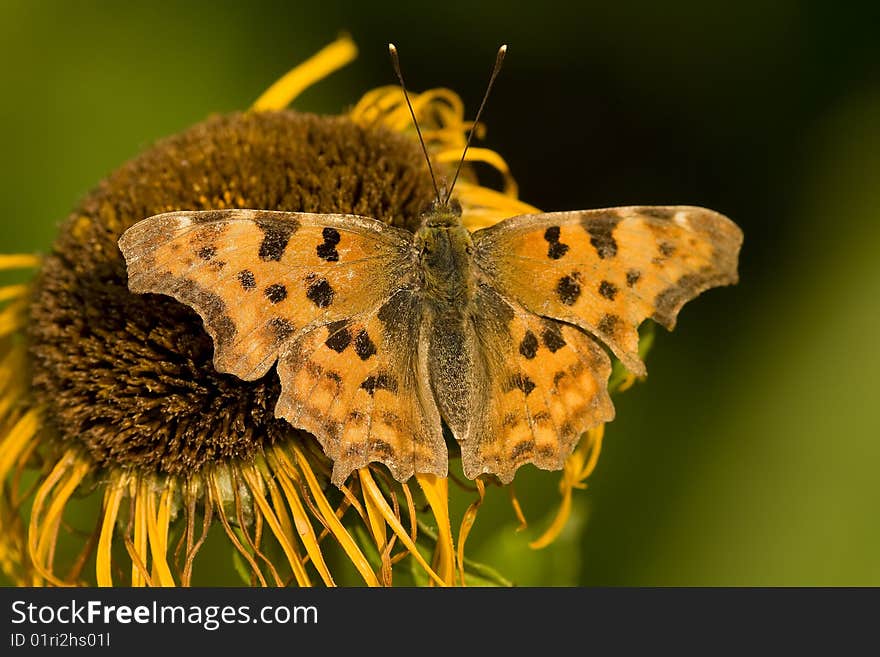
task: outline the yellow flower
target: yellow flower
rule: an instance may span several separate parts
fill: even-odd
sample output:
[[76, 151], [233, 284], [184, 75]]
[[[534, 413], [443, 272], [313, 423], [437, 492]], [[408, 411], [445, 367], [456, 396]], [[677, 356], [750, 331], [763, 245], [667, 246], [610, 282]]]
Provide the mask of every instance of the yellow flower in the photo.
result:
[[[285, 110], [299, 92], [356, 57], [354, 42], [344, 36], [287, 74], [256, 101], [249, 112], [214, 118], [161, 142], [113, 173], [85, 198], [63, 226], [48, 256], [0, 255], [0, 269], [38, 269], [33, 281], [0, 288], [0, 426], [0, 566], [10, 581], [26, 585], [190, 585], [197, 556], [212, 527], [218, 524], [236, 550], [238, 568], [253, 585], [336, 584], [339, 572], [354, 572], [365, 585], [390, 585], [404, 577], [439, 585], [464, 584], [468, 565], [463, 548], [485, 491], [485, 481], [476, 481], [479, 499], [467, 510], [454, 536], [446, 480], [425, 474], [406, 484], [395, 483], [379, 465], [360, 469], [341, 490], [328, 485], [329, 463], [314, 439], [272, 416], [279, 385], [273, 374], [251, 384], [216, 372], [211, 365], [211, 344], [195, 313], [165, 297], [129, 294], [116, 240], [127, 227], [147, 216], [172, 210], [235, 207], [364, 214], [412, 228], [431, 195], [431, 185], [401, 89], [395, 85], [369, 91], [344, 116], [322, 117]], [[486, 148], [470, 148], [467, 161], [493, 166], [505, 176], [502, 192], [482, 187], [467, 167], [456, 190], [467, 226], [472, 229], [537, 209], [518, 200], [516, 185], [502, 157]], [[444, 172], [460, 158], [469, 128], [460, 98], [445, 88], [414, 95], [413, 104], [435, 165]], [[533, 547], [549, 544], [564, 524], [573, 488], [582, 487], [598, 456], [602, 428], [587, 434], [564, 468], [560, 515]], [[92, 521], [85, 528], [69, 521], [71, 507]]]

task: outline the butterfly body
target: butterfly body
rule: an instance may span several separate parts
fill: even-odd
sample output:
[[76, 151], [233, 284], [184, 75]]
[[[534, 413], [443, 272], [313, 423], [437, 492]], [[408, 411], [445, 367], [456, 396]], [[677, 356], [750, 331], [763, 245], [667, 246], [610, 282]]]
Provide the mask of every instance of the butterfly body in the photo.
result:
[[681, 305], [709, 287], [734, 283], [742, 233], [729, 219], [710, 210], [686, 206], [617, 208], [518, 216], [472, 234], [463, 227], [459, 208], [439, 204], [427, 212], [416, 234], [361, 216], [240, 210], [168, 213], [151, 217], [130, 228], [120, 240], [132, 291], [168, 294], [196, 309], [215, 343], [214, 367], [248, 381], [264, 376], [276, 362], [282, 389], [274, 414], [315, 435], [334, 464], [332, 481], [340, 486], [354, 469], [378, 460], [400, 481], [420, 472], [447, 475], [448, 459], [441, 420], [461, 447], [463, 469], [469, 478], [491, 473], [506, 483], [523, 463], [559, 470], [583, 431], [614, 418], [607, 387], [612, 353], [636, 375], [646, 371], [638, 353], [638, 325], [648, 317], [671, 329]]
[[429, 209], [423, 216], [420, 229], [414, 235], [413, 242], [422, 280], [421, 291], [426, 301], [430, 304], [432, 311], [441, 315], [461, 315], [474, 298], [475, 286], [472, 253], [473, 246], [470, 232], [461, 224], [460, 209], [441, 207]]

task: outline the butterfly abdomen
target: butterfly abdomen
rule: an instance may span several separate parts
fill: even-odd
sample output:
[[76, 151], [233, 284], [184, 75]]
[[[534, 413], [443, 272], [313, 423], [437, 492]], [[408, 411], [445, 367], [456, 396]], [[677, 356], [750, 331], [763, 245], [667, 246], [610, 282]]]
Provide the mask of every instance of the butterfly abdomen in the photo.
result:
[[476, 292], [476, 285], [473, 273], [472, 244], [469, 232], [457, 222], [432, 222], [432, 216], [427, 216], [415, 239], [422, 282], [421, 295], [424, 310], [422, 334], [426, 342], [431, 388], [440, 413], [458, 440], [465, 439], [475, 405], [480, 402], [475, 392], [477, 381], [478, 348], [470, 321], [471, 310]]

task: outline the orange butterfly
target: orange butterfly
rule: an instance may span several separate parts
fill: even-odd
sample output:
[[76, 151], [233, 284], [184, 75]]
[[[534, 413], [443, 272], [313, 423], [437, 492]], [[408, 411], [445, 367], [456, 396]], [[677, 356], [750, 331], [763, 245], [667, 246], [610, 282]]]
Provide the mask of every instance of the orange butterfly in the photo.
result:
[[[416, 234], [361, 216], [233, 209], [220, 211], [166, 213], [145, 219], [126, 231], [119, 241], [133, 292], [167, 294], [197, 310], [215, 343], [215, 368], [249, 381], [263, 377], [276, 363], [282, 389], [274, 414], [315, 435], [333, 462], [332, 482], [340, 486], [352, 471], [374, 461], [383, 462], [400, 482], [417, 473], [447, 474], [448, 460], [441, 420], [461, 447], [463, 470], [470, 479], [488, 472], [509, 483], [518, 467], [529, 462], [546, 469], [560, 469], [582, 433], [615, 417], [607, 386], [612, 365], [606, 347], [634, 374], [646, 373], [638, 352], [638, 326], [648, 317], [671, 329], [682, 305], [710, 287], [735, 283], [742, 232], [731, 220], [711, 210], [689, 206], [631, 207], [517, 216], [471, 234], [464, 227], [450, 192], [426, 211]], [[504, 54], [501, 50], [492, 78], [493, 82]]]

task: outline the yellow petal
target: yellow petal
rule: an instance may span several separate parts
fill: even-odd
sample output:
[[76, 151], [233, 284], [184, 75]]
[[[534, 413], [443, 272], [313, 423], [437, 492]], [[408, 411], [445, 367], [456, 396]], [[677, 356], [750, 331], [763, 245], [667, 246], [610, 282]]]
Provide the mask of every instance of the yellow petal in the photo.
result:
[[246, 560], [257, 578], [261, 586], [266, 587], [267, 583], [260, 569], [250, 553], [241, 542], [227, 519], [225, 511], [223, 507], [223, 495], [221, 491], [221, 484], [219, 478], [222, 476], [220, 472], [214, 471], [208, 475], [208, 484], [213, 504], [217, 510], [217, 514], [223, 526], [227, 536], [241, 556]]
[[153, 581], [156, 585], [166, 587], [174, 587], [175, 583], [167, 561], [167, 536], [170, 519], [170, 497], [172, 490], [169, 482], [163, 490], [157, 508], [156, 501], [156, 493], [146, 481], [141, 488], [141, 494], [145, 496], [146, 506], [145, 511], [153, 574]]
[[585, 481], [593, 471], [598, 460], [604, 433], [604, 425], [600, 425], [586, 432], [578, 446], [566, 461], [560, 483], [562, 499], [558, 512], [548, 528], [540, 537], [528, 544], [533, 549], [541, 549], [549, 545], [556, 540], [563, 529], [571, 513], [572, 494], [573, 488], [586, 488]]
[[29, 286], [24, 284], [20, 284], [16, 285], [12, 285], [0, 287], [0, 302], [8, 301], [9, 300], [19, 298], [27, 294]]
[[366, 498], [370, 499], [387, 523], [413, 556], [425, 572], [440, 586], [446, 586], [445, 582], [428, 564], [422, 556], [418, 549], [396, 517], [372, 477], [368, 468], [361, 468], [359, 472]]
[[281, 526], [275, 514], [262, 494], [257, 479], [258, 475], [250, 468], [242, 468], [242, 473], [253, 494], [253, 499], [257, 504], [261, 513], [281, 546], [298, 582], [302, 586], [310, 586], [310, 581], [301, 560], [292, 543], [292, 537], [286, 535]]
[[436, 519], [438, 526], [438, 537], [437, 541], [435, 567], [439, 566], [438, 573], [445, 583], [450, 586], [454, 584], [455, 564], [455, 550], [453, 542], [449, 513], [448, 479], [431, 474], [417, 474], [416, 478], [422, 489]]
[[[307, 460], [298, 447], [294, 446], [294, 451], [300, 466], [300, 470], [304, 476], [310, 491], [329, 530], [337, 540], [368, 586], [376, 587], [380, 584], [367, 559], [340, 521], [323, 492], [318, 481]], [[281, 461], [292, 467], [286, 456], [280, 449], [276, 449], [274, 453]]]
[[0, 254], [0, 270], [11, 269], [19, 269], [37, 267], [41, 260], [39, 256], [30, 254]]
[[457, 555], [461, 585], [466, 586], [464, 564], [465, 566], [464, 548], [466, 540], [476, 519], [477, 513], [485, 498], [485, 486], [482, 480], [478, 477], [475, 481], [478, 493], [478, 498], [469, 506], [464, 515], [461, 524], [459, 532], [458, 551]]
[[98, 587], [108, 587], [113, 586], [111, 570], [111, 554], [112, 540], [119, 508], [125, 492], [126, 481], [124, 480], [109, 485], [105, 492], [103, 507], [104, 511], [96, 557], [96, 574]]
[[[485, 148], [471, 147], [465, 155], [465, 162], [482, 162], [490, 165], [502, 174], [505, 182], [504, 195], [517, 199], [518, 187], [505, 160], [495, 151]], [[447, 149], [437, 152], [435, 156], [438, 162], [457, 164], [461, 157], [461, 149]]]
[[259, 111], [284, 109], [304, 90], [352, 61], [357, 55], [357, 47], [350, 37], [342, 36], [290, 71], [276, 82], [253, 103], [252, 110]]
[[30, 410], [18, 419], [16, 423], [7, 433], [0, 442], [0, 481], [5, 481], [6, 475], [30, 440], [36, 435], [38, 424], [38, 418], [36, 410]]

